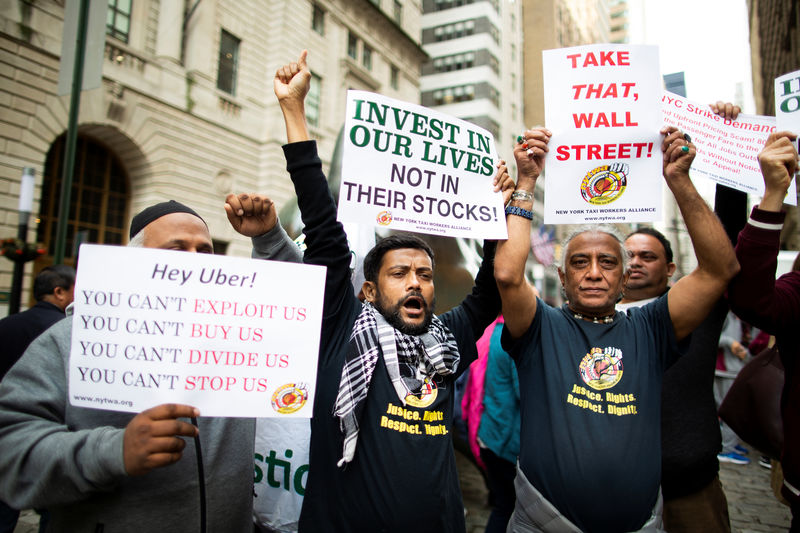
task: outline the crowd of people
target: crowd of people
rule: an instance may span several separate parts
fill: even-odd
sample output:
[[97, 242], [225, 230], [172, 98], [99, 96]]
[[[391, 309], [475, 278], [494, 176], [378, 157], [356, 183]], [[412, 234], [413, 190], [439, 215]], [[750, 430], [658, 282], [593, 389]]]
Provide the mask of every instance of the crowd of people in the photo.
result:
[[[793, 512], [792, 531], [800, 531], [800, 365], [793, 327], [800, 322], [800, 272], [774, 279], [784, 199], [799, 164], [794, 133], [772, 133], [759, 157], [766, 190], [733, 247], [730, 228], [700, 197], [688, 174], [696, 152], [690, 138], [674, 127], [662, 128], [663, 176], [679, 207], [696, 255], [697, 268], [669, 286], [675, 269], [670, 243], [655, 229], [638, 229], [626, 237], [611, 226], [582, 226], [566, 238], [558, 271], [566, 303], [556, 308], [545, 302], [526, 278], [535, 185], [542, 172], [552, 134], [546, 128], [532, 128], [516, 139], [516, 181], [501, 162], [492, 184], [507, 206], [507, 240], [483, 242], [483, 263], [461, 304], [440, 315], [435, 314], [434, 253], [423, 238], [402, 233], [380, 240], [364, 259], [364, 282], [359, 294], [350, 286], [351, 252], [317, 153], [306, 126], [304, 102], [312, 79], [304, 53], [275, 73], [274, 90], [285, 121], [287, 143], [283, 150], [303, 221], [306, 247], [302, 253], [279, 224], [274, 204], [264, 195], [248, 193], [227, 196], [224, 209], [233, 228], [253, 241], [253, 257], [327, 266], [308, 473], [298, 525], [300, 532], [465, 532], [464, 512], [450, 433], [453, 424], [455, 380], [478, 358], [477, 342], [491, 325], [485, 384], [485, 423], [476, 432], [482, 461], [499, 498], [489, 531], [730, 531], [726, 500], [718, 475], [722, 440], [713, 392], [718, 343], [729, 305], [739, 318], [775, 337], [786, 372], [782, 406], [784, 424], [783, 493]], [[192, 405], [165, 404], [134, 414], [72, 406], [67, 393], [72, 317], [59, 320], [72, 295], [75, 274], [41, 286], [42, 302], [26, 314], [49, 312], [24, 340], [21, 335], [23, 314], [0, 321], [4, 341], [20, 333], [14, 362], [0, 384], [0, 500], [12, 509], [46, 509], [46, 531], [252, 531], [255, 419], [202, 417]], [[209, 254], [214, 249], [207, 224], [192, 208], [170, 200], [150, 207], [133, 217], [129, 245]]]

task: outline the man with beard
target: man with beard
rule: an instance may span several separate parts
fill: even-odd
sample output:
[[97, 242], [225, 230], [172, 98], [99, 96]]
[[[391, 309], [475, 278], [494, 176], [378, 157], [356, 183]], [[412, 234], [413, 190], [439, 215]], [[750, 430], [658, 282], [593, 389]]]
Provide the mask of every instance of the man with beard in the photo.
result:
[[[679, 352], [678, 344], [704, 319], [738, 269], [733, 250], [719, 221], [694, 188], [687, 172], [696, 152], [688, 137], [674, 128], [662, 129], [663, 174], [683, 215], [698, 261], [697, 269], [679, 281], [666, 295], [643, 307], [619, 314], [614, 308], [628, 280], [627, 255], [621, 238], [613, 227], [585, 227], [571, 234], [564, 247], [559, 275], [568, 302], [557, 310], [537, 298], [524, 273], [528, 252], [534, 186], [543, 166], [551, 134], [542, 127], [527, 131], [514, 150], [520, 177], [507, 216], [509, 239], [499, 243], [494, 271], [502, 298], [505, 321], [502, 345], [516, 361], [520, 383], [521, 441], [516, 483], [517, 503], [509, 525], [509, 531], [654, 531], [660, 529], [660, 395], [662, 374]], [[609, 513], [609, 501], [622, 502]]]
[[[661, 399], [661, 485], [664, 501], [664, 527], [669, 532], [696, 531], [730, 531], [727, 500], [718, 476], [719, 464], [717, 457], [721, 447], [721, 437], [713, 389], [718, 340], [727, 309], [727, 303], [721, 298], [704, 321], [692, 333], [689, 346], [684, 355], [663, 374]], [[657, 230], [645, 226], [631, 233], [624, 242], [629, 254], [629, 276], [622, 301], [615, 307], [618, 311], [641, 307], [667, 293], [669, 281], [676, 269], [670, 242]]]
[[[484, 243], [485, 258], [471, 294], [457, 307], [438, 318], [434, 313], [434, 260], [431, 248], [422, 240], [412, 235], [397, 235], [381, 240], [364, 259], [363, 305], [354, 295], [349, 282], [350, 251], [342, 225], [336, 221], [336, 207], [323, 174], [315, 143], [309, 140], [303, 104], [309, 88], [310, 76], [304, 51], [298, 61], [278, 69], [273, 85], [286, 122], [288, 144], [283, 147], [304, 225], [306, 249], [303, 262], [327, 266], [321, 339], [313, 417], [309, 473], [299, 525], [300, 531], [464, 532], [464, 513], [449, 430], [452, 422], [454, 380], [477, 355], [475, 342], [500, 311], [500, 299], [492, 274], [493, 243]], [[514, 185], [503, 172], [502, 186], [507, 189]]]

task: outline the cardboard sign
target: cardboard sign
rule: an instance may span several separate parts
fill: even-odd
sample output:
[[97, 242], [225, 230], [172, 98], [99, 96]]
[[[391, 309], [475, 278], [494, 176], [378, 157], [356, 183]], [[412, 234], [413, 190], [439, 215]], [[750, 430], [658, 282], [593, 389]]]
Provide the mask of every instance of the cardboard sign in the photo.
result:
[[[795, 146], [800, 152], [800, 71], [796, 71], [791, 73], [781, 76], [775, 80], [775, 102], [777, 126], [777, 131], [790, 131], [798, 135]], [[785, 202], [796, 206], [796, 186], [793, 182], [790, 187]], [[795, 181], [800, 175], [800, 168], [795, 174]]]
[[[770, 133], [775, 132], [776, 122], [775, 117], [741, 114], [734, 120], [725, 119], [714, 113], [708, 105], [689, 100], [679, 95], [665, 91], [662, 97], [662, 109], [664, 123], [678, 128], [690, 135], [697, 151], [690, 172], [693, 178], [703, 176], [717, 183], [748, 193], [763, 195], [764, 183], [757, 157]], [[786, 202], [797, 202], [789, 196]]]
[[369, 92], [348, 90], [342, 169], [342, 181], [339, 196], [338, 217], [341, 221], [415, 232], [456, 237], [507, 239], [504, 208], [501, 193], [494, 193], [492, 183], [496, 170], [495, 163], [497, 159], [494, 139], [489, 132], [475, 125], [436, 111]]
[[553, 134], [546, 160], [544, 219], [547, 224], [648, 222], [661, 219], [662, 160], [660, 128], [661, 118], [658, 104], [661, 88], [657, 47], [605, 44], [543, 51], [543, 69], [546, 124]]
[[203, 416], [254, 417], [310, 417], [313, 403], [325, 277], [325, 267], [146, 248], [82, 245], [76, 281], [69, 376], [70, 404], [78, 406], [136, 413], [163, 403], [181, 403], [196, 406]]

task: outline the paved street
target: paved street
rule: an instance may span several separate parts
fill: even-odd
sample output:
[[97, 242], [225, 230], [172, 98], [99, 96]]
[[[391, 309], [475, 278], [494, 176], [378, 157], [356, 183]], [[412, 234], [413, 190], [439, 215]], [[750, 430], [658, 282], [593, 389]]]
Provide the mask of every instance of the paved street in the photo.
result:
[[[757, 455], [750, 464], [743, 466], [722, 464], [720, 476], [728, 499], [732, 530], [737, 533], [788, 531], [791, 517], [788, 508], [777, 502], [773, 496], [770, 487], [770, 472], [757, 465]], [[487, 492], [483, 480], [476, 467], [456, 451], [456, 456], [467, 514], [467, 533], [483, 533], [490, 511], [487, 501]], [[31, 511], [25, 511], [14, 533], [37, 533], [38, 515]]]
[[[728, 500], [732, 529], [736, 533], [788, 531], [791, 519], [790, 510], [775, 500], [770, 488], [770, 471], [757, 465], [757, 458], [751, 450], [751, 464], [742, 466], [726, 464], [721, 465], [720, 477]], [[490, 511], [487, 501], [487, 492], [481, 476], [474, 465], [457, 452], [456, 456], [462, 487], [462, 491], [467, 512], [467, 533], [483, 533]]]

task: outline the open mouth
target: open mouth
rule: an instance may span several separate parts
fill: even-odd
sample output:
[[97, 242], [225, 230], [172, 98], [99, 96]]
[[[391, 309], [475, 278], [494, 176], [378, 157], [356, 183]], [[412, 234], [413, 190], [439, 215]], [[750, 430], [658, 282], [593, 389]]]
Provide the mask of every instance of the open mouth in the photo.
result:
[[421, 297], [412, 295], [405, 299], [402, 305], [406, 312], [410, 316], [417, 316], [423, 313], [425, 306], [423, 299]]

